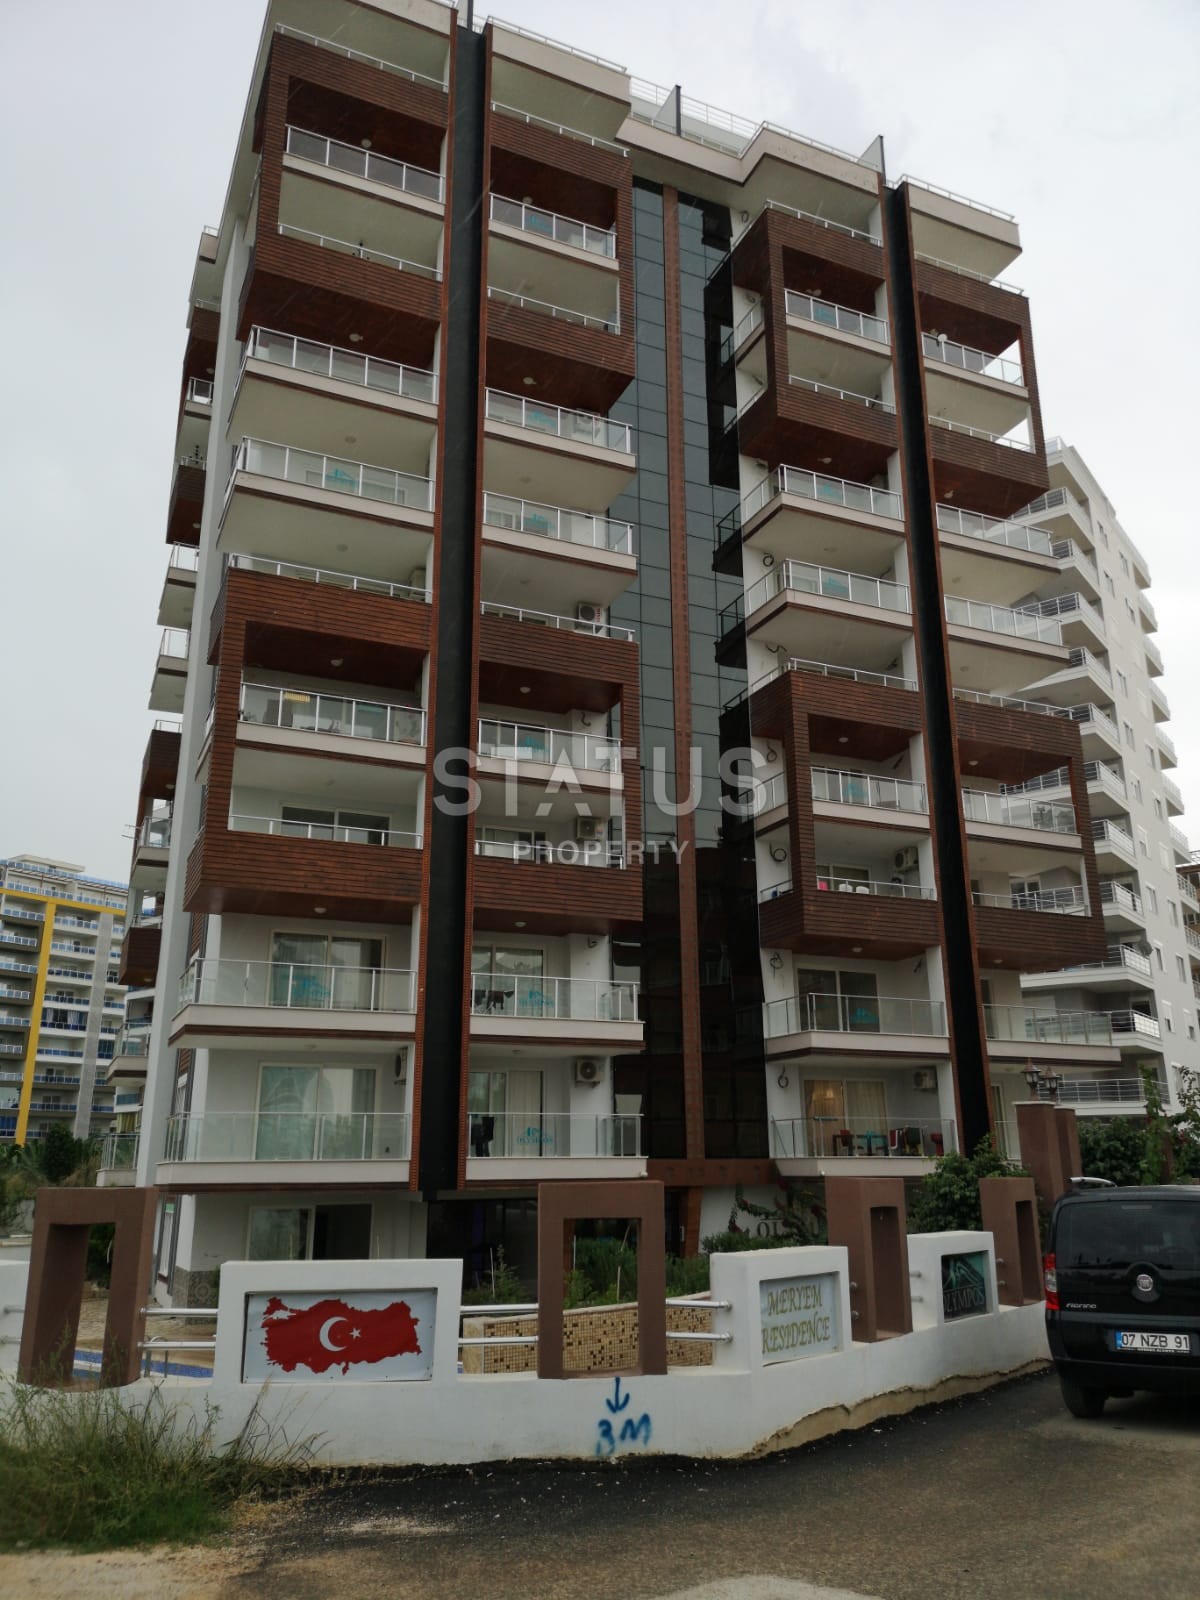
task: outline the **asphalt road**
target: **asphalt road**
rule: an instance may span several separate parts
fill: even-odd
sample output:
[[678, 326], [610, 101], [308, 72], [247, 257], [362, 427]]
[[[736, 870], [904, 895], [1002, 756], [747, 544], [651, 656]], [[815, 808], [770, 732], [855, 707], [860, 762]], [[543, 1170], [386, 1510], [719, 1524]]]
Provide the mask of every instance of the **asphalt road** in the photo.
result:
[[629, 1458], [612, 1467], [531, 1466], [406, 1473], [326, 1487], [296, 1510], [263, 1515], [247, 1566], [219, 1586], [220, 1600], [284, 1596], [289, 1600], [544, 1600], [845, 1600], [879, 1596], [879, 1600], [1024, 1600], [1194, 1600], [1200, 1593], [1200, 1406], [1142, 1396], [1110, 1404], [1099, 1422], [1076, 1421], [1063, 1410], [1054, 1378], [1045, 1374], [781, 1455], [732, 1465]]

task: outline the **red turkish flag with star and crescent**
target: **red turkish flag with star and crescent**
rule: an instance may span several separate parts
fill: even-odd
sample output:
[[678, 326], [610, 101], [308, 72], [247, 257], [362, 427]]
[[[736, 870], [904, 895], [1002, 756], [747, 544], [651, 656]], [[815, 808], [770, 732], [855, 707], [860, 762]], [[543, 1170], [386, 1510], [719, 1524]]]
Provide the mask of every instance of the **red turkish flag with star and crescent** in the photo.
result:
[[370, 1365], [390, 1357], [421, 1353], [415, 1318], [406, 1302], [400, 1300], [380, 1309], [359, 1310], [339, 1298], [326, 1298], [304, 1308], [291, 1307], [278, 1297], [271, 1297], [261, 1319], [268, 1361], [289, 1373], [303, 1365], [316, 1375], [338, 1366], [345, 1375], [351, 1365]]

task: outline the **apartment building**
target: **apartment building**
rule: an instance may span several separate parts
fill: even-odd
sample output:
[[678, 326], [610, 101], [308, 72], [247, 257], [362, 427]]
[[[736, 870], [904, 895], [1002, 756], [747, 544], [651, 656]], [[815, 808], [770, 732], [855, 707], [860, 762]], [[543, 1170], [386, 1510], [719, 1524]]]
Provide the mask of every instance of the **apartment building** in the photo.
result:
[[647, 1174], [667, 1185], [673, 1249], [724, 1225], [736, 1189], [845, 1170], [924, 1173], [940, 1150], [974, 1146], [1038, 1078], [1129, 1076], [1103, 990], [1025, 992], [1025, 976], [1104, 959], [1115, 936], [1102, 898], [1083, 723], [1031, 689], [1070, 671], [1096, 605], [1070, 610], [1078, 558], [1021, 513], [1050, 489], [1026, 296], [1001, 280], [1021, 251], [1008, 214], [885, 169], [882, 139], [859, 156], [704, 105], [573, 48], [424, 0], [368, 5], [271, 0], [220, 225], [202, 234], [190, 293], [162, 611], [151, 707], [183, 719], [150, 735], [139, 792], [139, 827], [156, 818], [154, 877], [131, 913], [121, 973], [152, 996], [139, 1175], [166, 1194], [157, 1257], [161, 1292], [193, 1302], [227, 1257], [455, 1254], [478, 1266], [496, 1243], [527, 1264], [539, 1181]]
[[[1153, 1072], [1167, 1107], [1178, 1107], [1179, 1069], [1200, 1067], [1196, 1021], [1200, 939], [1191, 925], [1200, 915], [1188, 841], [1178, 820], [1184, 811], [1181, 790], [1169, 774], [1176, 764], [1175, 747], [1164, 726], [1171, 714], [1160, 680], [1164, 670], [1146, 560], [1120, 524], [1111, 503], [1076, 449], [1056, 437], [1046, 442], [1051, 488], [1028, 506], [1019, 521], [1045, 531], [1064, 570], [1060, 585], [1045, 589], [1039, 613], [1060, 618], [1072, 652], [1069, 666], [1030, 687], [1030, 695], [1058, 707], [1080, 725], [1107, 948], [1100, 962], [1022, 976], [1022, 991], [1031, 1003], [1052, 1002], [1058, 1013], [1107, 1013], [1122, 1063], [1121, 1072], [1095, 1077], [1065, 1075], [1058, 1096], [1085, 1115], [1140, 1114], [1145, 1110], [1144, 1073]], [[1067, 797], [1065, 771], [1044, 773], [1021, 787], [1032, 804], [1055, 805]]]
[[114, 1114], [113, 1089], [106, 1078], [123, 1012], [123, 993], [117, 971], [127, 892], [124, 885], [85, 876], [82, 866], [24, 853], [0, 861], [0, 1140], [22, 1144], [39, 1139], [54, 1125], [66, 1126], [77, 1139], [105, 1133]]

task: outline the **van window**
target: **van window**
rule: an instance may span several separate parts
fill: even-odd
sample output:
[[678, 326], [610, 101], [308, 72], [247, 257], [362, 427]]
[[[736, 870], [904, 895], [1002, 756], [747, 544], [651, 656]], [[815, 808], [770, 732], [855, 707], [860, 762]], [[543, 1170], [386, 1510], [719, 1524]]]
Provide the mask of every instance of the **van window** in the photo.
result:
[[1055, 1252], [1059, 1268], [1124, 1268], [1141, 1260], [1165, 1267], [1194, 1268], [1200, 1265], [1200, 1203], [1147, 1199], [1077, 1204], [1063, 1207], [1056, 1231]]

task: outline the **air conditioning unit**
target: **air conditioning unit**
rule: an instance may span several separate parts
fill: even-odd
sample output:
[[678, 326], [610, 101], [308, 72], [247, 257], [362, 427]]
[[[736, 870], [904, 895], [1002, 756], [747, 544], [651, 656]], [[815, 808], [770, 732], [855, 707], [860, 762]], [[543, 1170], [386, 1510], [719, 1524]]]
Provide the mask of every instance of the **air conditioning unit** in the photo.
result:
[[603, 1078], [604, 1066], [602, 1059], [584, 1057], [575, 1059], [575, 1080], [577, 1084], [593, 1086], [597, 1085]]
[[902, 872], [916, 869], [920, 861], [917, 846], [908, 846], [894, 852], [894, 866], [896, 870]]
[[574, 614], [577, 627], [576, 631], [596, 633], [603, 632], [605, 625], [605, 608], [597, 603], [586, 601], [578, 601], [575, 606]]
[[936, 1069], [931, 1067], [917, 1068], [913, 1075], [913, 1085], [915, 1089], [925, 1091], [932, 1091], [937, 1089], [937, 1076]]
[[607, 825], [605, 819], [600, 817], [593, 817], [577, 816], [575, 822], [575, 840], [592, 842], [604, 840], [607, 836]]
[[417, 566], [410, 573], [407, 582], [409, 587], [426, 591], [427, 584], [426, 579], [426, 566]]

